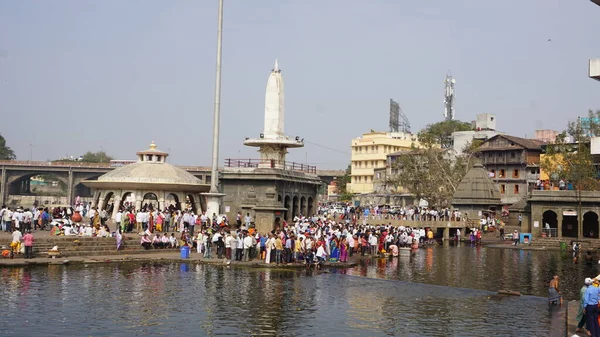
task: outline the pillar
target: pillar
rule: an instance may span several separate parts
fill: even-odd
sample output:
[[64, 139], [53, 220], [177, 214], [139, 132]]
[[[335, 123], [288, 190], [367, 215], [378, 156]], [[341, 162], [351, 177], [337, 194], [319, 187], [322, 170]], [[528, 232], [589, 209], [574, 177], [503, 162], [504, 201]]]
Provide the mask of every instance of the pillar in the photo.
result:
[[451, 228], [447, 227], [445, 229], [444, 227], [443, 234], [443, 238], [444, 242], [449, 241], [450, 237], [450, 229]]
[[104, 198], [106, 194], [106, 192], [100, 192], [99, 197], [98, 205], [97, 206], [97, 210], [99, 211], [103, 209], [105, 205], [104, 204]]
[[6, 168], [4, 165], [2, 168], [0, 179], [0, 204], [4, 205], [6, 201], [7, 193], [7, 175]]
[[584, 210], [582, 209], [580, 210], [578, 206], [577, 213], [577, 217], [578, 239], [582, 239], [583, 237], [583, 216]]
[[562, 227], [563, 217], [563, 213], [562, 209], [558, 209], [557, 214], [557, 226], [558, 238], [562, 238]]
[[94, 191], [91, 203], [91, 207], [96, 207], [98, 205], [99, 197], [100, 192], [98, 191]]
[[67, 186], [67, 204], [72, 205], [73, 203], [74, 198], [73, 197], [73, 191], [74, 187], [73, 184], [74, 182], [72, 169], [70, 168], [68, 173]]
[[119, 195], [115, 195], [114, 198], [115, 201], [113, 210], [111, 218], [114, 220], [115, 218], [116, 220], [116, 216], [120, 208], [121, 204], [121, 196]]
[[141, 210], [142, 206], [143, 198], [142, 192], [140, 191], [136, 191], [135, 194], [136, 201], [135, 203], [136, 211], [137, 211]]

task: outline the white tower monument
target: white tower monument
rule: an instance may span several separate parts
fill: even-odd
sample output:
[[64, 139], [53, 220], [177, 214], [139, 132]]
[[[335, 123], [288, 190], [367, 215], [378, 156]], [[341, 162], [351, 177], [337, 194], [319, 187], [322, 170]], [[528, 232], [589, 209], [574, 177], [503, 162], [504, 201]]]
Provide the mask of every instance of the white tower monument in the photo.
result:
[[259, 138], [255, 139], [245, 139], [244, 145], [249, 146], [258, 147], [261, 154], [261, 159], [258, 166], [264, 168], [285, 168], [286, 155], [288, 148], [296, 148], [305, 146], [302, 140], [298, 137], [292, 139], [284, 134], [284, 90], [283, 77], [276, 59], [275, 64], [269, 76], [266, 87], [265, 102], [264, 129]]

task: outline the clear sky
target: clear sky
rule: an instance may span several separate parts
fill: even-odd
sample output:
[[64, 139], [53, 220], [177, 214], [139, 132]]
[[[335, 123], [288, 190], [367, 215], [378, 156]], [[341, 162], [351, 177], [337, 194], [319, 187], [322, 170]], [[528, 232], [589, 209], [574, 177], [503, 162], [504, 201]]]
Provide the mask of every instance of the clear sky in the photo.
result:
[[[394, 1], [390, 0], [225, 0], [223, 55], [221, 145], [220, 158], [259, 158], [256, 149], [242, 146], [245, 137], [256, 137], [263, 128], [264, 94], [267, 79], [276, 57], [284, 74], [286, 102], [286, 134], [305, 138], [306, 148], [290, 150], [288, 160], [308, 162], [322, 168], [345, 168], [350, 159], [350, 140], [371, 129], [388, 130], [389, 98], [397, 99], [415, 131], [443, 118], [443, 81], [449, 69], [456, 80], [456, 118], [470, 122], [477, 113], [495, 113], [499, 130], [515, 136], [532, 136], [536, 128], [563, 129], [568, 121], [600, 107], [600, 83], [587, 78], [588, 58], [600, 57], [600, 8], [587, 0], [452, 0]], [[29, 159], [31, 143], [34, 160], [43, 160], [103, 149], [118, 159], [134, 159], [135, 152], [146, 148], [153, 139], [162, 150], [170, 151], [172, 164], [210, 165], [215, 67], [217, 0], [48, 0], [0, 0], [0, 132], [22, 161]]]

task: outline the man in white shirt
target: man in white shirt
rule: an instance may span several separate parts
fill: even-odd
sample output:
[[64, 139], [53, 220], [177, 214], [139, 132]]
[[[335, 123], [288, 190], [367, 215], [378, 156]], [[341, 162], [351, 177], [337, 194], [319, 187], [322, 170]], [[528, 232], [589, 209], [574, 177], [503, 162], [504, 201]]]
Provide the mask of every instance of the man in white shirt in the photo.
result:
[[21, 229], [21, 225], [23, 220], [23, 214], [22, 209], [18, 208], [17, 211], [12, 214], [12, 220], [15, 228]]
[[246, 234], [246, 235], [243, 240], [243, 260], [246, 262], [250, 261], [250, 250], [251, 250], [253, 246], [254, 240], [252, 236]]
[[122, 212], [120, 209], [115, 216], [115, 222], [117, 227], [121, 228], [122, 216]]
[[143, 213], [142, 211], [138, 211], [136, 214], [136, 232], [138, 232], [138, 233], [145, 229], [142, 225], [144, 217], [143, 218]]

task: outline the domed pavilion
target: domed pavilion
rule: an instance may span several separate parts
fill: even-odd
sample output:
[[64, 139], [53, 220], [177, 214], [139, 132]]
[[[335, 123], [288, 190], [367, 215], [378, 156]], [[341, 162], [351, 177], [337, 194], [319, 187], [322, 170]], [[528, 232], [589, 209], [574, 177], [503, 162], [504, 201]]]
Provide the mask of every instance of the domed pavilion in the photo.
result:
[[128, 205], [140, 209], [145, 205], [150, 205], [154, 208], [164, 209], [172, 205], [178, 209], [185, 208], [191, 208], [195, 213], [203, 211], [201, 193], [209, 191], [210, 185], [204, 184], [195, 176], [183, 169], [167, 163], [168, 153], [158, 150], [156, 145], [153, 141], [148, 150], [137, 152], [137, 162], [119, 167], [101, 176], [96, 180], [87, 180], [82, 182], [87, 186], [95, 190], [92, 206], [102, 209], [112, 210], [113, 219], [121, 205]]

